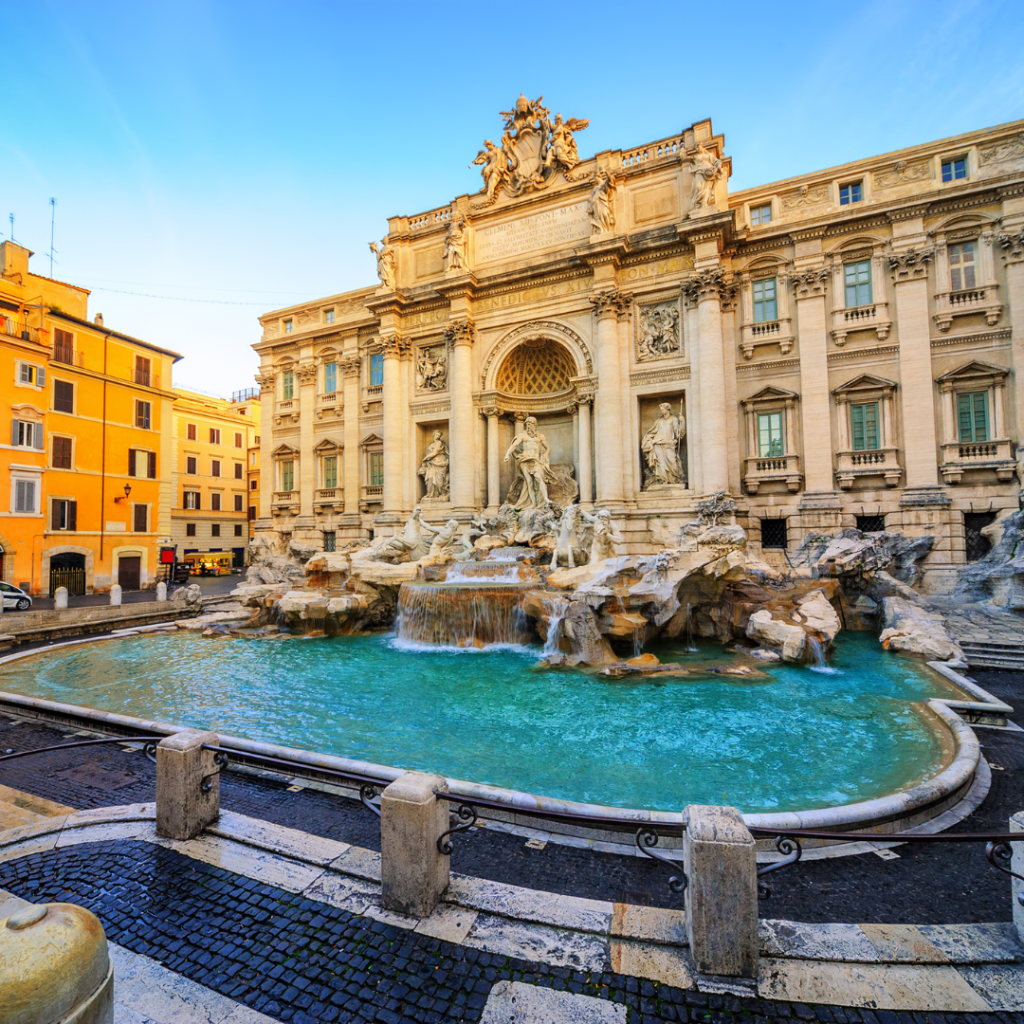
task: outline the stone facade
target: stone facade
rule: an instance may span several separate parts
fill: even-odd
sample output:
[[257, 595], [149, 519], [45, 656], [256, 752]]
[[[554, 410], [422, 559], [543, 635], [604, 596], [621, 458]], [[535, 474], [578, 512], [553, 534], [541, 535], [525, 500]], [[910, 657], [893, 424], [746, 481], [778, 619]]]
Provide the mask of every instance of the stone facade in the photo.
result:
[[373, 244], [381, 284], [268, 313], [261, 317], [262, 485], [257, 534], [317, 546], [393, 533], [417, 504], [434, 523], [527, 500], [531, 454], [516, 439], [537, 436], [550, 498], [610, 509], [631, 554], [676, 544], [699, 499], [722, 489], [732, 495], [756, 553], [778, 564], [812, 532], [856, 526], [936, 536], [928, 563], [935, 588], [969, 557], [972, 537], [1000, 510], [1018, 506], [1016, 446], [1024, 424], [1024, 389], [1015, 384], [1015, 369], [1024, 364], [1024, 120], [729, 194], [731, 161], [708, 119], [646, 146], [578, 159], [575, 137], [588, 122], [561, 118], [523, 97], [505, 116], [503, 143], [480, 151], [484, 189], [426, 213], [390, 219], [387, 237]]

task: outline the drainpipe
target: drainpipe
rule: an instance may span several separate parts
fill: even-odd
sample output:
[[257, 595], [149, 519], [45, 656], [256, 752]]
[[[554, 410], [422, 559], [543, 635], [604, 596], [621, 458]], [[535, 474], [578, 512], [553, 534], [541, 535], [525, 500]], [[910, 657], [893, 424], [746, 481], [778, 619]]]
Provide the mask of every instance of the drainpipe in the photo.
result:
[[[109, 336], [104, 332], [103, 365], [102, 403], [101, 452], [101, 484], [100, 521], [100, 546], [99, 553], [101, 566], [104, 557], [105, 523], [105, 493], [106, 475], [105, 471], [106, 451], [107, 405], [107, 365]], [[94, 590], [95, 588], [95, 568], [94, 570]]]

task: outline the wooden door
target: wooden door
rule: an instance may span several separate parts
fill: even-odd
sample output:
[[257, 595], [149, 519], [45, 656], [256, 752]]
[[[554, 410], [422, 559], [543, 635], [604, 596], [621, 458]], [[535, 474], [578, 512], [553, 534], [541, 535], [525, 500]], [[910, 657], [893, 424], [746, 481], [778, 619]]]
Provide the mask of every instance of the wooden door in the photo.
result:
[[141, 566], [141, 556], [120, 556], [118, 566], [118, 582], [123, 591], [140, 590]]

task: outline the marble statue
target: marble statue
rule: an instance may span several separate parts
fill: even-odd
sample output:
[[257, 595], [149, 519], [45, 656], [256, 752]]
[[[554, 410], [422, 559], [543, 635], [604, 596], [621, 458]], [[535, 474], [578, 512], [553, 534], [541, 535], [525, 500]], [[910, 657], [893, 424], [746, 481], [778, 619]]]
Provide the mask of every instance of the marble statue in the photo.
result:
[[584, 130], [589, 124], [589, 119], [571, 118], [563, 122], [562, 115], [557, 113], [554, 124], [549, 128], [550, 134], [547, 152], [544, 159], [544, 166], [560, 165], [566, 170], [571, 170], [580, 163], [576, 144], [573, 133]]
[[612, 206], [612, 196], [614, 192], [614, 186], [607, 172], [603, 169], [599, 168], [596, 174], [595, 182], [588, 198], [588, 214], [593, 234], [600, 234], [610, 232], [614, 227], [614, 212]]
[[706, 207], [714, 207], [716, 203], [716, 184], [724, 173], [722, 161], [713, 153], [698, 143], [696, 153], [693, 158], [693, 183], [691, 193], [691, 209], [698, 209]]
[[447, 386], [447, 353], [444, 344], [421, 348], [418, 353], [416, 370], [417, 374], [417, 387], [421, 390], [433, 391], [442, 390]]
[[446, 271], [467, 270], [466, 253], [465, 255], [466, 241], [465, 222], [460, 218], [452, 220], [445, 238], [444, 251], [445, 267]]
[[679, 484], [683, 482], [683, 472], [679, 454], [680, 443], [685, 435], [685, 419], [674, 415], [670, 404], [666, 402], [660, 405], [661, 415], [644, 435], [641, 445], [646, 468], [643, 489], [658, 485], [669, 484]]
[[429, 550], [427, 536], [435, 531], [422, 520], [421, 508], [416, 507], [407, 521], [402, 533], [394, 536], [381, 538], [368, 547], [353, 553], [352, 561], [383, 561], [396, 563], [419, 560], [427, 555]]
[[425, 522], [421, 522], [422, 527], [429, 533], [433, 535], [428, 554], [432, 557], [440, 557], [454, 553], [458, 540], [459, 522], [451, 518], [443, 527], [434, 527]]
[[496, 197], [497, 190], [509, 178], [508, 163], [508, 156], [503, 148], [499, 148], [490, 140], [485, 140], [485, 148], [479, 151], [477, 156], [470, 166], [481, 165], [481, 173], [484, 183], [484, 189], [488, 203], [493, 202]]
[[601, 509], [591, 514], [581, 510], [580, 518], [593, 528], [593, 534], [590, 553], [589, 564], [595, 564], [616, 555], [616, 545], [625, 542], [612, 521], [610, 511]]
[[425, 452], [417, 473], [424, 478], [427, 498], [444, 499], [449, 498], [449, 450], [440, 430], [434, 430], [432, 439]]
[[576, 533], [581, 511], [579, 504], [571, 504], [564, 510], [558, 524], [555, 547], [552, 552], [550, 567], [553, 570], [557, 568], [559, 557], [565, 558], [568, 569], [575, 568], [575, 560], [574, 549], [577, 539]]
[[673, 301], [649, 306], [642, 306], [639, 310], [639, 339], [637, 345], [637, 360], [641, 361], [666, 357], [680, 352], [678, 303]]
[[536, 508], [545, 508], [549, 501], [547, 482], [551, 474], [550, 465], [550, 448], [543, 434], [538, 431], [536, 417], [526, 417], [523, 433], [514, 438], [504, 457], [506, 464], [514, 457], [516, 470], [522, 478], [525, 494], [521, 491], [515, 504], [521, 507]]
[[369, 242], [369, 248], [375, 255], [377, 262], [377, 271], [381, 284], [389, 290], [394, 290], [396, 281], [395, 270], [395, 258], [394, 251], [387, 241], [386, 235], [378, 246], [376, 242]]

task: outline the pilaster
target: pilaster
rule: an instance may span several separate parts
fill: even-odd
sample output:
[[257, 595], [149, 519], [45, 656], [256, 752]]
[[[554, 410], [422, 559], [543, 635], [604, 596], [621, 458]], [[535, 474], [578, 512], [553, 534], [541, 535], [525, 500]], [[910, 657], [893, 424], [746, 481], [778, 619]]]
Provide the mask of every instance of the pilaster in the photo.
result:
[[[1002, 260], [1005, 265], [1007, 285], [1007, 302], [1010, 311], [1011, 331], [1012, 363], [1019, 373], [1024, 366], [1024, 224], [1019, 223], [1005, 233], [1000, 235], [997, 240]], [[1015, 378], [1012, 382], [1013, 394], [1012, 406], [1013, 422], [1009, 429], [1010, 434], [1020, 445], [1024, 440], [1024, 384]]]
[[451, 371], [449, 439], [451, 476], [450, 481], [450, 498], [454, 512], [472, 512], [475, 507], [476, 422], [473, 404], [472, 349], [475, 338], [475, 328], [472, 320], [465, 316], [452, 322], [444, 333], [451, 353], [450, 364]]
[[384, 464], [382, 501], [383, 507], [377, 518], [378, 522], [398, 522], [402, 510], [403, 488], [404, 438], [403, 419], [406, 413], [404, 397], [401, 393], [401, 370], [400, 365], [403, 342], [396, 334], [382, 336], [381, 344], [383, 355], [383, 460]]
[[300, 451], [299, 476], [296, 482], [299, 493], [300, 506], [299, 517], [308, 518], [311, 526], [313, 514], [313, 500], [316, 483], [316, 472], [313, 429], [317, 374], [316, 364], [312, 362], [299, 363], [296, 373], [296, 381], [299, 393], [299, 447]]
[[260, 422], [261, 426], [260, 467], [259, 517], [267, 522], [270, 521], [273, 492], [278, 484], [275, 478], [272, 453], [274, 445], [273, 419], [276, 396], [276, 381], [273, 372], [257, 375], [256, 380], [260, 387], [260, 399], [261, 407]]
[[346, 519], [354, 518], [358, 523], [358, 516], [360, 493], [360, 465], [359, 398], [361, 359], [357, 350], [346, 354], [340, 361], [340, 368], [343, 374], [344, 446], [343, 469], [344, 502]]
[[596, 431], [600, 447], [600, 457], [597, 461], [597, 501], [603, 506], [621, 506], [624, 500], [622, 467], [623, 463], [622, 380], [618, 326], [620, 313], [629, 308], [631, 297], [612, 288], [603, 290], [590, 297], [596, 320], [596, 364], [598, 383], [596, 417]]

